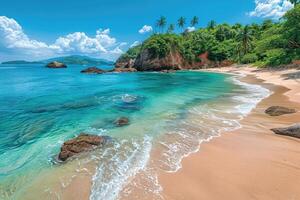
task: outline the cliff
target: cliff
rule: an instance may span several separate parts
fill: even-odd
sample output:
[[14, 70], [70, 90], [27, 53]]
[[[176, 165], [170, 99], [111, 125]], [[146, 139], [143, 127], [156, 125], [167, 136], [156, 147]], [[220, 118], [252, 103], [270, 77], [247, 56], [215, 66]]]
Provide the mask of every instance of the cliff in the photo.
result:
[[162, 57], [158, 56], [154, 56], [150, 53], [148, 49], [144, 49], [137, 57], [133, 66], [135, 68], [139, 71], [152, 71], [173, 70], [178, 70], [182, 69], [186, 66], [183, 58], [179, 52], [175, 50], [170, 51], [166, 56]]

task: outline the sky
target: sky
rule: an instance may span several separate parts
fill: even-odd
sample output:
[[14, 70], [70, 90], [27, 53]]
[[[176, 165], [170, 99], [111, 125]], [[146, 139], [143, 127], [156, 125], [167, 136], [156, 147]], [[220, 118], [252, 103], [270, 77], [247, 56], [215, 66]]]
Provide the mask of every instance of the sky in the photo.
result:
[[[53, 0], [49, 1], [33, 0], [1, 0], [0, 11], [0, 62], [11, 60], [40, 60], [52, 57], [70, 55], [83, 55], [111, 60], [114, 60], [132, 46], [136, 45], [148, 37], [155, 28], [155, 23], [160, 16], [166, 16], [167, 22], [176, 24], [177, 19], [182, 16], [189, 21], [194, 16], [199, 17], [199, 24], [196, 28], [205, 27], [210, 20], [214, 20], [218, 23], [226, 23], [233, 24], [237, 22], [244, 24], [256, 22], [258, 23], [266, 19], [278, 20], [286, 11], [293, 7], [288, 0], [216, 0], [212, 1], [202, 0], [83, 0]], [[194, 26], [188, 28], [194, 31]]]

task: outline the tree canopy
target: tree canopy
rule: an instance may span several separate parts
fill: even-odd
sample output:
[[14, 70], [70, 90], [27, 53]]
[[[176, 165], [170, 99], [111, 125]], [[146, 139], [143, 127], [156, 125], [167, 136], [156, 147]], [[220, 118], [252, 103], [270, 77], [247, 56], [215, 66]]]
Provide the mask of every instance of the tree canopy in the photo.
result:
[[[130, 49], [122, 57], [128, 57], [132, 58], [138, 55], [139, 51], [147, 48], [152, 55], [162, 57], [174, 50], [178, 50], [186, 60], [192, 62], [199, 61], [199, 55], [208, 51], [210, 61], [219, 61], [228, 60], [240, 63], [252, 63], [261, 66], [277, 66], [290, 63], [294, 60], [300, 60], [300, 5], [295, 0], [295, 7], [285, 14], [280, 21], [274, 22], [271, 20], [266, 20], [260, 24], [253, 23], [248, 25], [244, 25], [237, 23], [233, 25], [225, 24], [221, 24], [217, 25], [215, 21], [211, 20], [206, 28], [200, 28], [192, 32], [186, 32], [183, 34], [178, 34], [174, 33], [176, 28], [173, 24], [169, 24], [166, 33], [154, 34], [144, 41], [142, 45]], [[183, 29], [186, 23], [185, 17], [180, 17], [177, 22], [178, 28]], [[157, 24], [162, 28], [167, 26], [165, 17], [161, 17]], [[191, 18], [191, 25], [196, 25], [198, 22], [198, 17]]]

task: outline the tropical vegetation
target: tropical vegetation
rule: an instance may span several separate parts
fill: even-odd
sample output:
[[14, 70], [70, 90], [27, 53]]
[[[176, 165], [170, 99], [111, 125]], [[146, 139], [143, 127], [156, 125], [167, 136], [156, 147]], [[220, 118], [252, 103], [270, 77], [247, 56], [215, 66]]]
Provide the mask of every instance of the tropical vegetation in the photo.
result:
[[[192, 18], [189, 25], [195, 27], [195, 31], [190, 31], [186, 25], [186, 18], [180, 17], [177, 21], [177, 26], [181, 33], [175, 33], [176, 26], [172, 23], [168, 25], [166, 17], [161, 17], [157, 22], [157, 27], [161, 29], [160, 33], [154, 33], [140, 45], [128, 50], [122, 57], [126, 57], [135, 58], [141, 50], [146, 49], [150, 52], [153, 57], [163, 57], [173, 50], [178, 50], [187, 61], [191, 62], [200, 61], [199, 55], [203, 53], [208, 52], [210, 60], [218, 62], [228, 60], [238, 63], [252, 63], [259, 66], [278, 66], [291, 63], [294, 60], [300, 60], [300, 5], [298, 0], [291, 0], [295, 7], [289, 11], [278, 21], [266, 20], [259, 24], [255, 23], [247, 25], [243, 25], [238, 23], [232, 25], [228, 24], [218, 24], [213, 20], [208, 23], [207, 27], [203, 28], [196, 28], [200, 20], [196, 16]], [[164, 27], [168, 27], [165, 32]]]

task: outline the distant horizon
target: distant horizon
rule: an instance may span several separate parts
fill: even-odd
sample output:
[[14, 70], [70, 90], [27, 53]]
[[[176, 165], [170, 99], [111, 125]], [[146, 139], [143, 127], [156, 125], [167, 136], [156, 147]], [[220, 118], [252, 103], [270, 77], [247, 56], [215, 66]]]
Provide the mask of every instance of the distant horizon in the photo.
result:
[[[63, 2], [56, 0], [49, 2], [38, 2], [31, 0], [24, 2], [13, 0], [8, 1], [4, 0], [0, 8], [0, 62], [4, 62], [14, 60], [24, 60], [29, 61], [42, 60], [48, 58], [75, 55], [79, 55], [86, 56], [114, 61], [129, 48], [140, 43], [152, 33], [155, 29], [155, 23], [160, 16], [165, 16], [168, 23], [172, 23], [176, 25], [178, 18], [182, 16], [189, 22], [193, 16], [199, 17], [199, 25], [192, 28], [188, 22], [185, 27], [192, 30], [196, 28], [205, 27], [210, 20], [215, 20], [218, 24], [225, 23], [231, 24], [238, 23], [244, 24], [259, 23], [266, 19], [279, 20], [282, 15], [288, 10], [292, 8], [291, 2], [284, 0], [246, 0], [241, 4], [239, 0], [232, 0], [224, 2], [219, 0], [212, 2], [192, 0], [185, 2], [181, 0], [167, 1], [161, 2], [157, 0], [151, 1], [141, 1], [132, 0], [124, 2], [117, 0], [110, 1], [106, 0], [85, 2], [78, 0], [72, 2], [68, 0]], [[175, 32], [180, 31], [175, 25]], [[172, 12], [177, 9], [181, 12]]]
[[29, 60], [23, 59], [17, 59], [13, 60], [1, 61], [0, 64], [1, 64], [5, 62], [21, 61], [30, 62], [41, 62], [58, 58], [73, 57], [84, 57], [97, 60], [101, 60], [109, 62], [115, 62], [114, 60], [110, 60], [101, 58], [96, 58], [91, 56], [83, 55], [62, 55], [64, 56], [59, 56], [49, 57], [44, 59], [36, 60], [37, 59], [32, 60], [28, 59]]

